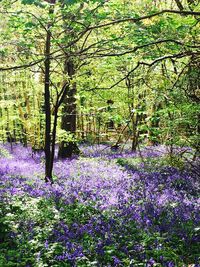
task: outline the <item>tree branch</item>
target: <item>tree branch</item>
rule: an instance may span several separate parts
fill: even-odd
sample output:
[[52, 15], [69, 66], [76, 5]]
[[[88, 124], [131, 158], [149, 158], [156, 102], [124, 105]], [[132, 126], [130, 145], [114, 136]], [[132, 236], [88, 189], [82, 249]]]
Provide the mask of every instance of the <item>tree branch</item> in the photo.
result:
[[[102, 54], [97, 52], [99, 51], [96, 51], [90, 54], [87, 54], [81, 53], [81, 55], [85, 55], [89, 56], [92, 55], [92, 56], [97, 58], [98, 57], [105, 57], [118, 56], [122, 56], [128, 54], [133, 53], [140, 49], [150, 46], [159, 44], [171, 42], [176, 44], [179, 45], [191, 48], [200, 48], [200, 45], [188, 45], [176, 40], [171, 39], [168, 39], [164, 40], [160, 40], [153, 42], [149, 43], [139, 46], [137, 46], [132, 49], [119, 53], [112, 53]], [[103, 50], [107, 50], [109, 49], [105, 49]]]
[[178, 8], [179, 8], [180, 11], [183, 11], [184, 9], [184, 8], [180, 0], [175, 0], [176, 3]]
[[15, 66], [5, 67], [0, 67], [0, 71], [6, 71], [11, 70], [22, 69], [31, 67], [40, 63], [46, 59], [44, 58], [41, 59], [33, 62], [31, 62], [27, 64]]
[[146, 66], [151, 67], [156, 64], [163, 61], [163, 60], [177, 58], [181, 58], [189, 56], [198, 55], [200, 55], [200, 52], [196, 52], [188, 51], [189, 52], [178, 53], [180, 54], [167, 55], [160, 57], [149, 63], [147, 62], [138, 62], [136, 66], [130, 71], [129, 71], [127, 75], [126, 75], [111, 86], [107, 88], [92, 88], [85, 91], [103, 90], [109, 90], [113, 88], [129, 77], [132, 73], [142, 65]]
[[189, 11], [181, 10], [183, 11], [177, 10], [170, 10], [166, 9], [149, 15], [143, 16], [136, 18], [127, 18], [115, 20], [112, 21], [107, 23], [93, 26], [87, 28], [87, 31], [91, 30], [105, 27], [110, 26], [121, 23], [126, 22], [131, 22], [135, 23], [140, 21], [143, 20], [153, 18], [153, 17], [161, 15], [165, 13], [169, 13], [183, 15], [187, 15], [200, 16], [200, 12]]

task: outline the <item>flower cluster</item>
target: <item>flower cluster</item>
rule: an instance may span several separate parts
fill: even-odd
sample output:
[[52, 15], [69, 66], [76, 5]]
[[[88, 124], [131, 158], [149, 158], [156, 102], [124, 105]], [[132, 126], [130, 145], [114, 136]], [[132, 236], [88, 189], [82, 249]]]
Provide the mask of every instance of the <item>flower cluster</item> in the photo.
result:
[[139, 162], [139, 153], [132, 153], [126, 152], [115, 154], [109, 150], [105, 153], [93, 152], [93, 148], [88, 148], [83, 157], [70, 160], [56, 161], [54, 165], [54, 185], [46, 183], [42, 180], [43, 172], [43, 154], [33, 155], [31, 149], [17, 145], [10, 150], [7, 146], [0, 146], [0, 191], [1, 209], [0, 232], [1, 247], [0, 266], [37, 266], [69, 266], [186, 266], [190, 263], [197, 267], [198, 261], [199, 225], [200, 219], [198, 191], [199, 186], [198, 175], [185, 168], [180, 170], [174, 167], [161, 165], [154, 168], [143, 160], [157, 162], [166, 152], [165, 147], [145, 148], [142, 152], [142, 158]]

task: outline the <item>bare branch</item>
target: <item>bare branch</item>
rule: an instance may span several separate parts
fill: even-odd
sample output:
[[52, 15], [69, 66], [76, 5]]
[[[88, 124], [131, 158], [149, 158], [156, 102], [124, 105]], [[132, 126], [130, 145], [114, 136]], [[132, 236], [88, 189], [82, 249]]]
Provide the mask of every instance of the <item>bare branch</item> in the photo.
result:
[[117, 20], [114, 20], [110, 22], [103, 24], [92, 26], [87, 28], [87, 31], [90, 30], [101, 28], [114, 25], [117, 24], [125, 22], [131, 22], [135, 23], [140, 21], [143, 20], [153, 18], [153, 17], [161, 15], [165, 13], [169, 13], [183, 15], [187, 15], [200, 16], [200, 12], [189, 11], [181, 10], [183, 11], [177, 10], [170, 10], [166, 9], [149, 15], [143, 16], [136, 18], [125, 18]]
[[11, 70], [22, 69], [31, 67], [40, 63], [46, 59], [44, 58], [41, 59], [36, 61], [30, 62], [31, 63], [16, 66], [4, 67], [0, 67], [0, 71], [6, 71]]
[[184, 9], [184, 8], [180, 0], [175, 0], [176, 3], [178, 8], [179, 8], [180, 11], [183, 11]]
[[[118, 56], [122, 56], [128, 54], [133, 53], [140, 49], [150, 46], [164, 43], [168, 43], [169, 42], [177, 44], [185, 47], [194, 48], [200, 48], [200, 45], [188, 45], [176, 40], [171, 39], [167, 39], [165, 40], [160, 40], [153, 42], [149, 43], [139, 46], [137, 46], [132, 49], [119, 53], [112, 53], [102, 54], [97, 52], [99, 51], [96, 51], [90, 54], [87, 54], [81, 53], [81, 55], [85, 55], [89, 56], [92, 55], [94, 57], [105, 57]], [[109, 49], [105, 49], [103, 50], [99, 50], [102, 51], [107, 50]]]
[[176, 54], [168, 55], [163, 56], [156, 59], [150, 63], [146, 62], [140, 62], [141, 65], [145, 65], [151, 67], [156, 64], [162, 61], [167, 59], [180, 58], [196, 55], [199, 55], [200, 53], [200, 52], [196, 52], [189, 51], [185, 52]]

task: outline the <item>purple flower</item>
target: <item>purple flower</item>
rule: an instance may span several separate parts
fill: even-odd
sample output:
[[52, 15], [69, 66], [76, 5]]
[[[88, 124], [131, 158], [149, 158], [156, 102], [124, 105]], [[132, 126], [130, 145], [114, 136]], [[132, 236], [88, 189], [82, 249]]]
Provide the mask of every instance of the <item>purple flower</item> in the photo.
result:
[[146, 266], [149, 267], [154, 266], [155, 262], [156, 263], [154, 259], [152, 258], [150, 259], [149, 259]]
[[174, 262], [170, 261], [171, 262], [167, 262], [167, 267], [175, 267], [175, 266]]
[[113, 262], [114, 266], [120, 266], [121, 264], [121, 262], [119, 258], [115, 256], [111, 257], [113, 258]]
[[[40, 254], [33, 249], [37, 261], [43, 260], [45, 252], [51, 243], [52, 255], [50, 261], [64, 261], [75, 267], [79, 260], [89, 259], [103, 266], [123, 266], [126, 259], [133, 259], [139, 262], [145, 262], [147, 266], [153, 266], [160, 263], [164, 266], [175, 266], [172, 258], [156, 257], [155, 253], [164, 253], [167, 245], [167, 252], [170, 248], [183, 262], [187, 255], [192, 258], [189, 249], [187, 252], [187, 243], [194, 247], [198, 242], [198, 225], [200, 221], [199, 203], [197, 190], [199, 183], [196, 176], [187, 169], [181, 171], [171, 167], [150, 168], [144, 164], [143, 168], [126, 166], [120, 167], [114, 159], [124, 158], [133, 161], [138, 155], [127, 150], [115, 153], [105, 146], [83, 147], [84, 157], [64, 160], [56, 160], [54, 166], [54, 174], [56, 178], [54, 185], [44, 182], [44, 165], [42, 161], [42, 155], [32, 156], [31, 149], [16, 145], [8, 158], [0, 157], [0, 196], [3, 219], [7, 224], [6, 233], [13, 243], [17, 240], [24, 246], [32, 240], [39, 240], [44, 247]], [[142, 150], [143, 157], [156, 158], [166, 153], [166, 148], [162, 146], [154, 148], [148, 147]], [[116, 255], [111, 254], [107, 263], [107, 247], [112, 246], [121, 253]], [[181, 258], [181, 254], [176, 248], [177, 241], [184, 252], [185, 258]]]
[[47, 250], [49, 246], [49, 244], [48, 240], [46, 240], [44, 245]]

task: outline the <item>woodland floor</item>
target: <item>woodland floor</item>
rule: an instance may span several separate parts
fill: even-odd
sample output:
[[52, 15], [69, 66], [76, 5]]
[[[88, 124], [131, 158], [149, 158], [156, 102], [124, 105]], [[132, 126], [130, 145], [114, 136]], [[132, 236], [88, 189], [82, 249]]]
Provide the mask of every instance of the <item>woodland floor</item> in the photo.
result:
[[15, 144], [11, 150], [10, 144], [0, 145], [0, 266], [16, 266], [23, 267], [34, 266], [38, 267], [49, 266], [100, 266], [104, 267], [113, 266], [199, 266], [200, 255], [198, 244], [200, 240], [199, 183], [199, 161], [192, 161], [192, 152], [190, 148], [174, 148], [174, 154], [170, 156], [167, 147], [161, 146], [141, 148], [141, 152], [131, 153], [127, 147], [122, 151], [111, 151], [110, 147], [105, 145], [81, 146], [81, 156], [68, 160], [56, 160], [54, 166], [54, 184], [52, 185], [44, 182], [44, 155], [40, 153], [32, 153], [31, 148], [26, 148]]

